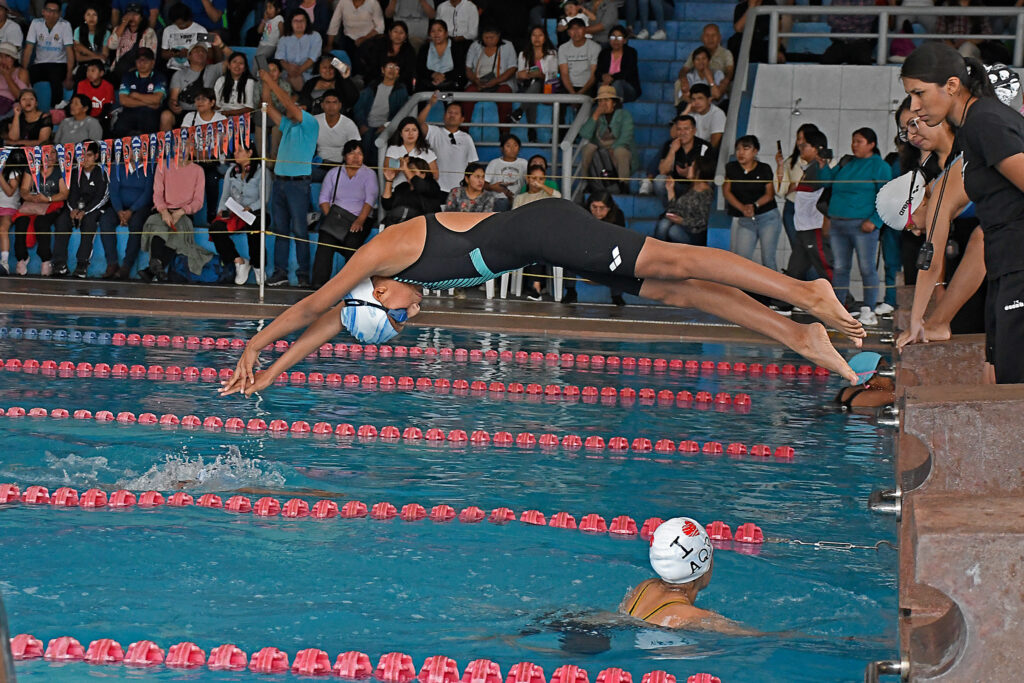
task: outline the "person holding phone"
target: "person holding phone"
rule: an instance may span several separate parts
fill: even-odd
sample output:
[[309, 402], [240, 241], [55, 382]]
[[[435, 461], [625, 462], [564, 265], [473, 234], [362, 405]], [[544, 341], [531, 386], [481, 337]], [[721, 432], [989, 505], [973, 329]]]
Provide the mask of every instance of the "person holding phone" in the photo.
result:
[[[557, 52], [543, 26], [536, 25], [529, 30], [530, 44], [518, 54], [518, 59], [516, 77], [520, 91], [531, 94], [552, 93], [560, 90], [560, 84]], [[533, 125], [536, 121], [537, 104], [527, 104], [522, 109], [528, 123]], [[529, 127], [527, 134], [529, 142], [537, 142], [537, 130]]]
[[667, 209], [655, 228], [654, 236], [659, 239], [670, 242], [700, 246], [707, 246], [707, 231], [713, 196], [712, 184], [716, 162], [710, 157], [696, 157], [686, 168], [686, 179], [691, 188], [685, 192], [677, 192], [677, 183], [674, 178], [668, 177], [665, 182], [668, 198]]
[[166, 68], [172, 72], [188, 68], [189, 64], [188, 58], [190, 49], [193, 45], [201, 44], [209, 50], [211, 43], [210, 37], [202, 26], [192, 20], [192, 12], [186, 5], [179, 3], [171, 7], [168, 13], [169, 25], [164, 29], [161, 41], [160, 57], [166, 61]]

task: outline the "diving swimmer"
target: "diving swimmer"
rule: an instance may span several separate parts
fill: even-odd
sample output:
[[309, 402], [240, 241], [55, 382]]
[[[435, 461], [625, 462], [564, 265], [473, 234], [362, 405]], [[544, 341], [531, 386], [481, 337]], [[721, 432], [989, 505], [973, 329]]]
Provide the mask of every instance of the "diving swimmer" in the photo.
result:
[[[810, 360], [855, 382], [857, 377], [831, 343], [822, 323], [801, 324], [775, 313], [749, 296], [744, 291], [787, 302], [804, 310], [851, 338], [858, 347], [867, 333], [836, 298], [828, 280], [801, 282], [723, 250], [664, 242], [597, 219], [568, 199], [544, 199], [502, 213], [440, 213], [418, 217], [389, 227], [358, 249], [335, 276], [314, 293], [297, 302], [249, 340], [231, 379], [223, 383], [220, 394], [242, 393], [249, 395], [269, 387], [277, 377], [346, 328], [363, 342], [383, 343], [399, 332], [405, 320], [419, 313], [423, 288], [471, 287], [531, 264], [559, 265], [589, 280], [674, 306], [696, 308], [761, 333], [785, 345]], [[264, 372], [255, 372], [260, 349], [304, 327], [306, 331]]]
[[750, 634], [748, 630], [716, 613], [694, 606], [699, 592], [709, 586], [712, 574], [714, 550], [711, 539], [702, 525], [689, 517], [675, 517], [660, 524], [653, 534], [649, 551], [650, 564], [659, 577], [643, 581], [626, 595], [619, 607], [619, 613], [642, 620], [653, 625], [669, 628], [705, 629], [738, 634]]

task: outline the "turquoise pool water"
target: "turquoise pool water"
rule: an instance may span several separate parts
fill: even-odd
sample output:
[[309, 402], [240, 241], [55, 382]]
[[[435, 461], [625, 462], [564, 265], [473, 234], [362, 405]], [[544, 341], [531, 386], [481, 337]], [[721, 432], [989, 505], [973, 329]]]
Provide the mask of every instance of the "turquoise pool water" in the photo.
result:
[[[893, 655], [896, 641], [896, 555], [891, 550], [839, 552], [768, 542], [755, 555], [726, 550], [717, 553], [713, 580], [697, 603], [765, 633], [745, 638], [617, 625], [582, 635], [567, 624], [614, 610], [629, 587], [651, 576], [644, 541], [513, 523], [507, 525], [358, 520], [267, 519], [196, 508], [112, 511], [0, 505], [3, 557], [0, 584], [13, 632], [51, 638], [154, 640], [164, 647], [188, 639], [206, 649], [230, 641], [249, 652], [271, 644], [293, 655], [301, 648], [366, 651], [374, 662], [384, 651], [406, 651], [418, 667], [426, 656], [444, 654], [464, 664], [485, 657], [507, 667], [524, 660], [540, 664], [548, 675], [563, 663], [583, 666], [593, 678], [605, 667], [620, 666], [638, 679], [647, 671], [662, 668], [680, 678], [706, 671], [729, 681], [815, 681], [859, 679], [865, 662]], [[189, 493], [265, 490], [280, 498], [379, 501], [511, 509], [634, 517], [690, 515], [703, 521], [756, 522], [768, 537], [865, 543], [894, 539], [894, 524], [866, 513], [865, 498], [891, 472], [889, 436], [864, 417], [841, 415], [825, 408], [841, 381], [667, 372], [609, 371], [535, 364], [399, 359], [324, 358], [304, 361], [296, 370], [382, 375], [749, 393], [750, 413], [658, 406], [629, 406], [413, 392], [388, 393], [348, 387], [278, 386], [257, 400], [218, 398], [214, 384], [0, 373], [0, 408], [14, 406], [250, 417], [452, 429], [707, 440], [794, 446], [792, 463], [703, 455], [613, 459], [613, 454], [513, 448], [349, 441], [43, 419], [0, 419], [0, 483], [165, 491], [184, 481]], [[426, 329], [402, 339], [403, 344], [785, 363], [800, 360], [769, 348], [704, 344], [625, 344]], [[124, 346], [2, 338], [0, 358], [231, 367], [237, 352]], [[109, 319], [19, 313], [0, 316], [0, 326], [248, 337], [255, 326], [162, 319]], [[243, 680], [256, 675], [36, 662], [18, 663], [18, 676], [27, 680], [138, 679]]]

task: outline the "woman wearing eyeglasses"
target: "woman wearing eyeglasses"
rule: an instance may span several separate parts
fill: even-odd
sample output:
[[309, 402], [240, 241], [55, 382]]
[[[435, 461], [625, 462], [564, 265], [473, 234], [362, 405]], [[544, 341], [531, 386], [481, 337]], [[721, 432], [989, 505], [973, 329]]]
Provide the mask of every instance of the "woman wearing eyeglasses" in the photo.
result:
[[[915, 285], [910, 325], [898, 337], [897, 344], [899, 348], [912, 343], [947, 340], [953, 334], [979, 333], [984, 331], [984, 309], [986, 296], [983, 235], [964, 189], [962, 170], [962, 155], [953, 152], [955, 135], [952, 127], [945, 121], [934, 127], [925, 126], [910, 110], [910, 97], [902, 102], [896, 113], [900, 139], [928, 156], [921, 163], [921, 169], [929, 183], [926, 203], [915, 212], [913, 224], [908, 230], [921, 237], [907, 267], [907, 283]], [[931, 240], [935, 250], [935, 256], [928, 270], [917, 270], [917, 253], [934, 220], [936, 225]], [[932, 296], [939, 288], [940, 278], [949, 283], [938, 302], [925, 320], [925, 312]], [[940, 208], [937, 195], [946, 173], [948, 177]], [[941, 212], [935, 217], [936, 208]]]

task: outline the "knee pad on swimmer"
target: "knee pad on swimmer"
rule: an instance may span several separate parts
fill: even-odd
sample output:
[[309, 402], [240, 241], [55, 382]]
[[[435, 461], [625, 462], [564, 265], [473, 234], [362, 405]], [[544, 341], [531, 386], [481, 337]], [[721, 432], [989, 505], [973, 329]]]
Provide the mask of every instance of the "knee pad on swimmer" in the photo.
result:
[[406, 309], [395, 309], [389, 310], [376, 301], [373, 295], [373, 285], [370, 279], [366, 279], [351, 290], [344, 298], [345, 305], [340, 314], [342, 324], [359, 342], [378, 344], [386, 342], [396, 336], [399, 331], [393, 323], [403, 323], [407, 318]]

